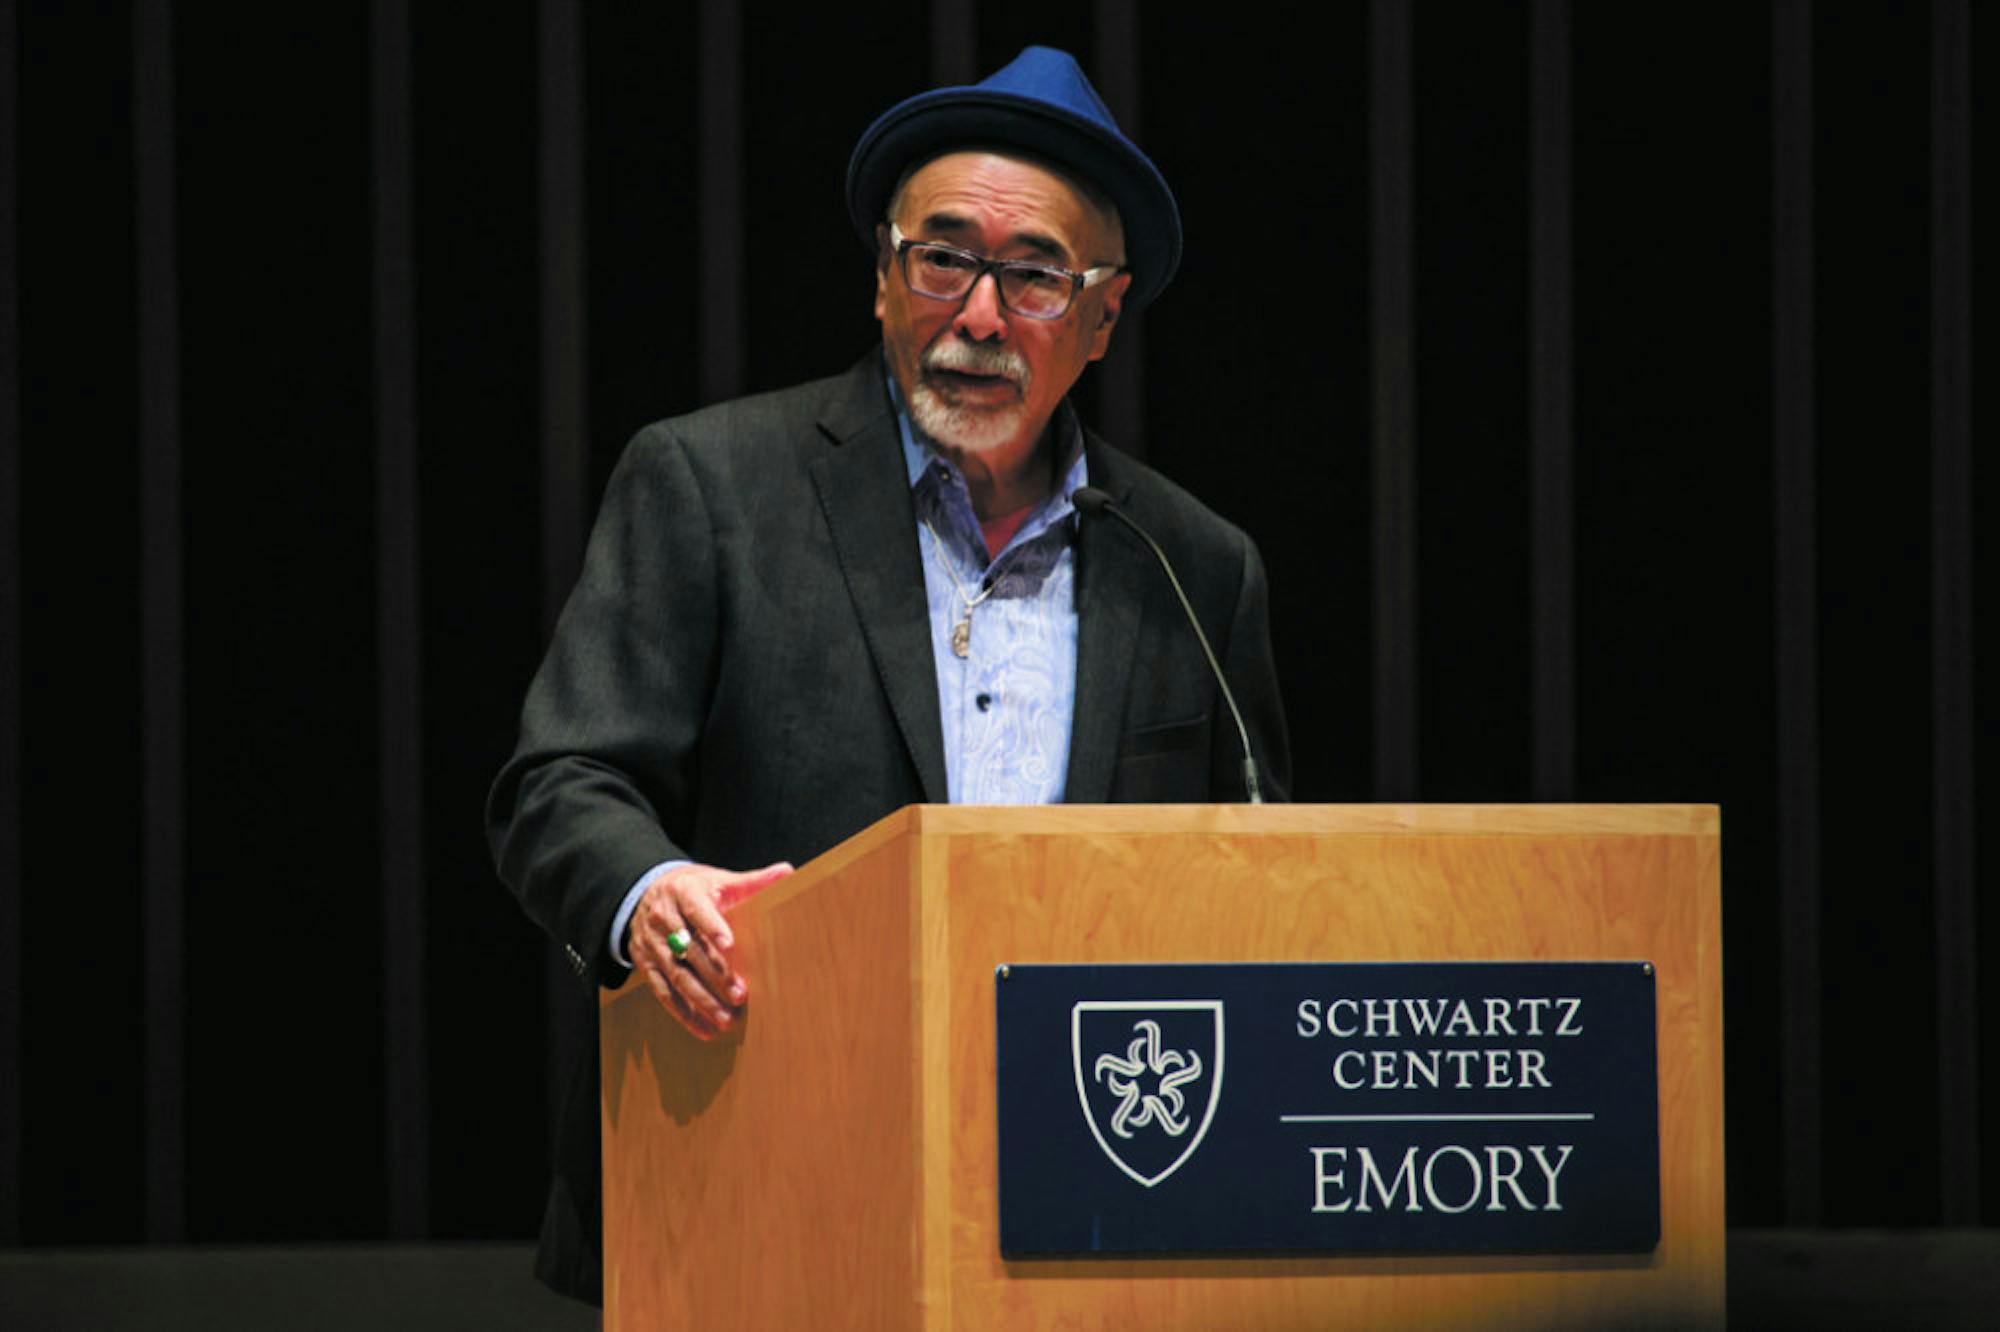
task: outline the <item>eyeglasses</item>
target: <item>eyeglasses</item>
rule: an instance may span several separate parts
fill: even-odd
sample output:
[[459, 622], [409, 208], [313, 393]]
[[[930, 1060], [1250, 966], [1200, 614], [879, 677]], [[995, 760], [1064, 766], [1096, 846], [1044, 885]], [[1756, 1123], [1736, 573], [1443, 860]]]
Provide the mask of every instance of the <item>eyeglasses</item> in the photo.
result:
[[1069, 310], [1077, 293], [1120, 273], [1120, 265], [1098, 265], [1083, 272], [1027, 261], [990, 259], [950, 245], [908, 239], [892, 221], [889, 232], [906, 284], [920, 295], [939, 300], [963, 300], [989, 270], [994, 273], [1001, 304], [1011, 312], [1031, 319], [1048, 320], [1059, 318]]

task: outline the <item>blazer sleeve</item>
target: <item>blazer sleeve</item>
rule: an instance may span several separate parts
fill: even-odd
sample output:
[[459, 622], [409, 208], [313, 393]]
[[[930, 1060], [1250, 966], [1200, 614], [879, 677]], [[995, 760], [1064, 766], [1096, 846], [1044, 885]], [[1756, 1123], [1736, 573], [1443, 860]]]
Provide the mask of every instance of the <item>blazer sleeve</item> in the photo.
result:
[[488, 838], [499, 873], [532, 919], [565, 948], [578, 972], [603, 984], [617, 984], [626, 973], [609, 952], [608, 931], [617, 906], [641, 873], [663, 860], [689, 858], [677, 839], [691, 825], [700, 727], [714, 686], [718, 614], [717, 565], [710, 510], [681, 440], [663, 422], [643, 430], [629, 445], [610, 480], [579, 578], [524, 702], [516, 748], [491, 788], [486, 809]]

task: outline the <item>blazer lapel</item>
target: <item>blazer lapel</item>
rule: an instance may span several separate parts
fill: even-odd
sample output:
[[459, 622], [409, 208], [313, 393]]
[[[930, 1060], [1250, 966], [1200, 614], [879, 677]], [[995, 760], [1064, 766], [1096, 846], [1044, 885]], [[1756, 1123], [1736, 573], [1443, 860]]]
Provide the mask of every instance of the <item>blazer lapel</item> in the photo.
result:
[[930, 625], [912, 501], [897, 428], [884, 385], [884, 369], [878, 356], [870, 356], [848, 376], [848, 382], [820, 420], [820, 430], [835, 446], [819, 450], [809, 467], [845, 582], [885, 694], [928, 803], [946, 803], [948, 790]]
[[[1135, 663], [1142, 604], [1159, 574], [1147, 549], [1114, 518], [1080, 516], [1076, 552], [1076, 597], [1078, 625], [1075, 702], [1065, 800], [1070, 803], [1103, 803], [1108, 801], [1123, 729], [1127, 694]], [[1107, 491], [1118, 504], [1129, 499], [1130, 482], [1119, 470], [1116, 457], [1087, 435], [1088, 465], [1091, 484]]]

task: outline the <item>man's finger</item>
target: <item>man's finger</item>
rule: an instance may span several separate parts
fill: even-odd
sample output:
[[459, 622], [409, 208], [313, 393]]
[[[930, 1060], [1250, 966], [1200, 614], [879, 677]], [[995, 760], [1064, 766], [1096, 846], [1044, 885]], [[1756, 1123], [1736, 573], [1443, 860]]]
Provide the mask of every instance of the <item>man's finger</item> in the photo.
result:
[[683, 962], [693, 969], [709, 990], [731, 1006], [740, 1005], [748, 993], [741, 977], [730, 965], [720, 950], [705, 936], [697, 935]]
[[[676, 956], [668, 939], [687, 927], [673, 904], [674, 893], [649, 894], [631, 930], [632, 956], [658, 1001], [697, 1038], [707, 1041], [729, 1025], [727, 1011], [714, 997], [709, 986]], [[716, 988], [726, 992], [729, 986], [725, 979]], [[689, 959], [699, 950], [698, 946], [688, 951]]]
[[734, 938], [721, 913], [715, 905], [716, 893], [705, 892], [691, 895], [683, 904], [684, 917], [696, 936], [725, 951], [734, 946]]
[[[727, 872], [709, 866], [687, 865], [671, 871], [656, 882], [661, 890], [659, 908], [663, 913], [669, 913], [698, 936], [706, 936], [725, 949], [733, 946], [733, 937], [714, 904], [722, 891], [722, 883], [732, 876]], [[648, 897], [654, 896], [649, 888]]]
[[726, 911], [757, 892], [794, 872], [794, 866], [788, 862], [776, 862], [761, 868], [735, 875], [723, 887], [717, 903], [719, 910]]
[[668, 974], [673, 988], [688, 1004], [691, 1010], [718, 1031], [725, 1029], [732, 1025], [733, 1019], [726, 1004], [712, 992], [697, 971], [690, 965], [677, 964], [669, 967]]
[[685, 968], [670, 965], [662, 974], [669, 997], [668, 1007], [689, 1031], [704, 1042], [718, 1035], [726, 1024], [718, 1022], [711, 1006], [705, 1005], [696, 998], [699, 988], [691, 992], [685, 977]]
[[[654, 947], [659, 966], [680, 962], [695, 970], [707, 989], [727, 1004], [740, 1004], [745, 996], [745, 988], [740, 977], [734, 972], [709, 933], [699, 928], [698, 921], [705, 905], [705, 899], [698, 891], [690, 893], [690, 909], [684, 917], [676, 915], [668, 902], [662, 902], [654, 919], [659, 929]], [[690, 943], [684, 951], [675, 954], [670, 941], [673, 935], [685, 928]]]
[[667, 976], [658, 967], [648, 964], [641, 968], [644, 980], [662, 1007], [672, 1015], [692, 1034], [702, 1041], [710, 1040], [715, 1032], [689, 1005], [685, 999], [670, 983]]
[[734, 937], [723, 916], [719, 903], [728, 891], [727, 885], [734, 879], [735, 875], [719, 872], [712, 876], [704, 876], [698, 880], [690, 879], [676, 896], [685, 918], [696, 933], [707, 938], [719, 948], [726, 951], [734, 946]]
[[685, 998], [677, 991], [669, 991], [672, 995], [673, 1011], [686, 1030], [704, 1043], [717, 1037], [720, 1033], [713, 1025], [707, 1022], [690, 1006]]

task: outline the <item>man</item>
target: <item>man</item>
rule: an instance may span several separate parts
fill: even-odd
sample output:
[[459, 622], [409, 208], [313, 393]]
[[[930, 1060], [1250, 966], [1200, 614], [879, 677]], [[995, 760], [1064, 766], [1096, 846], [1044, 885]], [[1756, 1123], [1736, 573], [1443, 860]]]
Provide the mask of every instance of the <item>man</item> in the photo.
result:
[[[1240, 745], [1192, 633], [1151, 555], [1129, 532], [1096, 518], [1080, 527], [1069, 496], [1085, 483], [1106, 491], [1168, 550], [1239, 699], [1267, 782], [1282, 797], [1288, 753], [1269, 649], [1263, 569], [1250, 541], [1167, 481], [1083, 432], [1065, 397], [1087, 364], [1104, 356], [1121, 315], [1158, 295], [1179, 262], [1180, 224], [1174, 198], [1152, 163], [1122, 135], [1071, 57], [1032, 47], [982, 84], [925, 93], [890, 109], [862, 136], [849, 167], [847, 201], [858, 231], [873, 248], [882, 349], [836, 378], [714, 407], [642, 430], [613, 475], [582, 575], [524, 707], [520, 743], [489, 798], [489, 830], [501, 874], [587, 982], [617, 986], [633, 970], [687, 1029], [705, 1040], [732, 1028], [754, 981], [734, 967], [728, 906], [903, 804], [1230, 800], [1243, 798]], [[538, 1273], [556, 1289], [594, 1300], [600, 1291], [595, 1051], [572, 1089]]]

